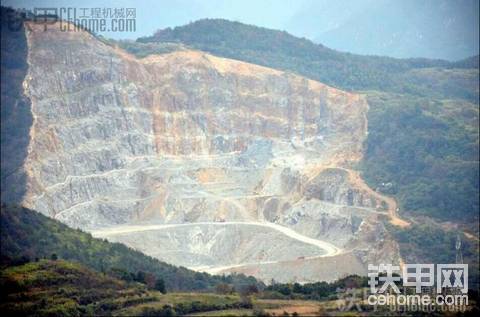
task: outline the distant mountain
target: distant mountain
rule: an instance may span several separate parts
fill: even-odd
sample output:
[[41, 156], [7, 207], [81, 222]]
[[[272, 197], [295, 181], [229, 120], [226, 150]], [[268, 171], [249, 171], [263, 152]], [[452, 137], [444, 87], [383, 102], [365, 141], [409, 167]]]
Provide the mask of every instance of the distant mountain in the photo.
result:
[[455, 66], [459, 68], [477, 68], [478, 70], [479, 66], [480, 56], [478, 55], [461, 60], [460, 60], [454, 63]]
[[439, 59], [457, 60], [479, 53], [479, 2], [475, 0], [461, 0], [457, 1], [443, 0], [352, 0], [334, 2], [327, 0], [307, 1], [303, 9], [294, 15], [286, 28], [297, 34], [305, 34], [317, 42], [336, 49], [360, 54], [381, 55], [403, 58], [412, 57], [441, 58]]

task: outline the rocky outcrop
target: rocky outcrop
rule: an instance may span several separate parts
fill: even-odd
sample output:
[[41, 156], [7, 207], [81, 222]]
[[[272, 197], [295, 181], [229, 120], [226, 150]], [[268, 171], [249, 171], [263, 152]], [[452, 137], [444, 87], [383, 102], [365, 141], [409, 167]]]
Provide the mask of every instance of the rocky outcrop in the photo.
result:
[[[351, 182], [344, 169], [361, 158], [363, 142], [367, 132], [366, 112], [368, 107], [363, 96], [338, 90], [296, 75], [238, 61], [220, 58], [201, 52], [187, 50], [137, 59], [118, 49], [104, 44], [87, 32], [62, 32], [52, 24], [45, 33], [42, 26], [29, 24], [27, 28], [29, 70], [24, 85], [32, 104], [33, 125], [30, 130], [30, 143], [24, 168], [28, 177], [24, 204], [72, 226], [90, 230], [128, 224], [242, 221], [274, 222], [293, 229], [309, 237], [329, 241], [342, 248], [351, 245], [366, 230], [375, 230], [377, 200]], [[153, 235], [140, 232], [131, 241], [148, 241], [147, 245], [155, 245], [156, 240], [178, 246], [177, 254], [146, 249], [142, 251], [173, 263], [186, 265], [185, 258], [195, 242], [187, 230]], [[222, 254], [211, 243], [208, 252], [200, 241], [202, 252], [191, 265], [234, 264], [253, 259], [234, 256], [236, 245], [226, 244]], [[258, 235], [243, 230], [247, 252], [254, 257], [259, 254], [254, 242]], [[261, 258], [267, 260], [289, 252], [287, 247], [278, 252], [266, 252]], [[384, 251], [386, 257], [396, 262], [397, 251], [388, 246]], [[318, 278], [317, 271], [308, 269], [302, 278], [309, 281]], [[273, 244], [286, 242], [276, 233], [269, 236]], [[311, 250], [292, 243], [290, 249], [304, 250], [309, 257]], [[207, 227], [204, 237], [216, 236], [214, 227]], [[227, 231], [219, 241], [229, 241], [232, 233]], [[303, 256], [293, 251], [294, 258]]]

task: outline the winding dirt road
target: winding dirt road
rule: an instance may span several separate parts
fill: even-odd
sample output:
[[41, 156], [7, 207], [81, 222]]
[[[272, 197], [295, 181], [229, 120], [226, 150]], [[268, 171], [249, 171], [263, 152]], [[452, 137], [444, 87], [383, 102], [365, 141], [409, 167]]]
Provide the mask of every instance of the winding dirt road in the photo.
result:
[[[235, 225], [244, 225], [266, 227], [278, 231], [291, 238], [317, 247], [322, 250], [321, 254], [309, 257], [305, 257], [305, 259], [313, 259], [323, 257], [329, 257], [341, 254], [343, 250], [330, 243], [303, 235], [287, 227], [269, 222], [249, 222], [231, 221], [229, 222], [202, 222], [175, 224], [130, 225], [120, 226], [92, 231], [93, 236], [101, 238], [106, 238], [121, 234], [146, 231], [152, 231], [172, 228], [193, 226], [206, 225], [224, 226]], [[380, 201], [385, 201], [388, 207], [388, 214], [392, 224], [402, 227], [409, 227], [410, 223], [400, 218], [397, 214], [397, 203], [393, 198], [380, 194], [369, 187], [360, 176], [359, 172], [349, 169], [336, 166], [334, 168], [344, 170], [348, 175], [350, 182], [360, 189], [366, 192]], [[207, 272], [211, 274], [217, 274], [230, 269], [251, 265], [272, 264], [282, 262], [273, 260], [271, 261], [263, 261], [248, 263], [242, 263], [224, 266], [207, 266], [191, 267], [191, 269], [199, 271]]]
[[[172, 228], [193, 226], [206, 225], [224, 226], [235, 225], [243, 225], [265, 227], [278, 231], [291, 238], [317, 247], [322, 250], [322, 253], [317, 256], [305, 257], [305, 259], [310, 259], [322, 257], [328, 257], [335, 256], [341, 253], [343, 250], [330, 243], [305, 236], [287, 227], [269, 222], [237, 222], [201, 222], [177, 224], [164, 224], [142, 225], [135, 225], [121, 226], [91, 231], [91, 234], [95, 237], [102, 238], [106, 238], [121, 234], [148, 231], [152, 231]], [[228, 269], [250, 265], [269, 264], [282, 262], [280, 261], [262, 261], [264, 262], [242, 263], [233, 265], [209, 267], [210, 266], [194, 267], [190, 268], [198, 271], [202, 271], [215, 274]]]

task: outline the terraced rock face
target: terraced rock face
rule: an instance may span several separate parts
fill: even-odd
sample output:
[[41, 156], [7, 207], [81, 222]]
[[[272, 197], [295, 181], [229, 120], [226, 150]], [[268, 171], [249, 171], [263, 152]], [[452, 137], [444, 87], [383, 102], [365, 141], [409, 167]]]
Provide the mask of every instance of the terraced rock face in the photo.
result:
[[[72, 226], [90, 230], [102, 237], [109, 230], [108, 238], [140, 248], [146, 253], [175, 264], [206, 268], [212, 272], [242, 271], [248, 263], [250, 273], [264, 279], [309, 281], [319, 279], [332, 279], [350, 272], [365, 273], [365, 264], [379, 261], [398, 262], [398, 250], [377, 220], [378, 208], [382, 203], [374, 193], [355, 182], [348, 167], [360, 159], [367, 130], [366, 113], [368, 106], [362, 96], [341, 91], [295, 75], [251, 64], [217, 57], [198, 51], [183, 51], [137, 59], [118, 49], [105, 45], [86, 32], [62, 32], [52, 25], [46, 33], [41, 26], [30, 24], [27, 28], [29, 71], [23, 85], [32, 105], [33, 124], [30, 131], [30, 143], [24, 168], [28, 177], [26, 205]], [[302, 237], [267, 226], [246, 225], [241, 222], [273, 223], [298, 233]], [[193, 227], [175, 226], [154, 231], [147, 230], [149, 225], [201, 223]], [[333, 266], [338, 256], [355, 258], [351, 265]], [[325, 241], [327, 247], [323, 250], [308, 239]], [[115, 228], [135, 224], [134, 229], [115, 232]], [[332, 269], [328, 276], [321, 272], [325, 265]], [[296, 270], [291, 261], [301, 265]], [[277, 270], [264, 270], [270, 265]]]

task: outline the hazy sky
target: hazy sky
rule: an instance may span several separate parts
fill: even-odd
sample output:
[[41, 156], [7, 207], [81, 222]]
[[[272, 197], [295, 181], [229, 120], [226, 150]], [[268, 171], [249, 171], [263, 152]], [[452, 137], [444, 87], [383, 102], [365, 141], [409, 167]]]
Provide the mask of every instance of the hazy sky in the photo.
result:
[[41, 8], [50, 7], [55, 8], [76, 7], [78, 12], [80, 8], [136, 8], [136, 32], [118, 32], [102, 33], [106, 36], [117, 39], [135, 39], [139, 37], [152, 35], [156, 30], [168, 27], [180, 26], [202, 18], [222, 18], [274, 29], [284, 30], [294, 35], [307, 38], [335, 49], [362, 54], [374, 54], [398, 57], [419, 57], [442, 58], [456, 60], [479, 53], [478, 0], [149, 0], [100, 0], [2, 0], [2, 5], [31, 9], [35, 7]]
[[295, 13], [299, 11], [308, 0], [221, 0], [151, 0], [118, 0], [114, 1], [108, 0], [101, 1], [85, 0], [72, 0], [68, 1], [56, 0], [2, 0], [2, 5], [20, 8], [47, 7], [106, 8], [136, 8], [137, 19], [136, 23], [137, 33], [110, 33], [105, 35], [115, 38], [135, 38], [152, 34], [158, 29], [182, 25], [203, 18], [223, 18], [270, 28], [283, 30]]

